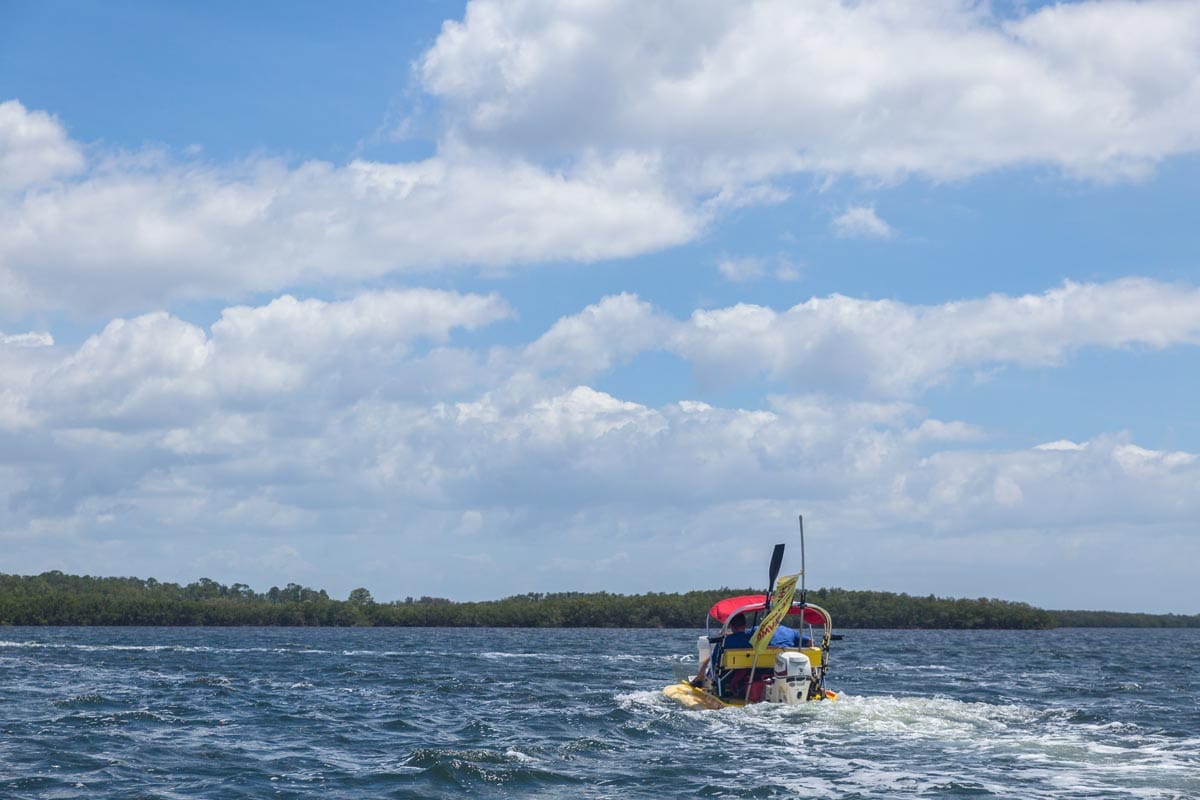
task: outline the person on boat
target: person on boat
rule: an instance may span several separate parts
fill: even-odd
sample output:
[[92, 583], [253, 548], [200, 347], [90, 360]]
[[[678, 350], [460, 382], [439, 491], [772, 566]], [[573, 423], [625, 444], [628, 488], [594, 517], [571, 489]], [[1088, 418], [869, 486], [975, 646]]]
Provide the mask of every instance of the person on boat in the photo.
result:
[[709, 666], [714, 660], [719, 661], [720, 652], [724, 649], [731, 648], [735, 649], [751, 647], [751, 635], [746, 629], [746, 617], [740, 613], [729, 619], [730, 632], [725, 636], [722, 642], [717, 643], [710, 654], [709, 658], [700, 663], [696, 676], [691, 682], [693, 686], [699, 687], [704, 684]]

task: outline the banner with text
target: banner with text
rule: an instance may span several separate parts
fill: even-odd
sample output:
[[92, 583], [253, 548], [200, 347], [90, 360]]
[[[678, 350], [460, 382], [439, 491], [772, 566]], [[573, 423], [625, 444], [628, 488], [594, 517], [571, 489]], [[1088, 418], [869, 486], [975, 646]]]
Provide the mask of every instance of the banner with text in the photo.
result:
[[782, 577], [776, 585], [775, 591], [770, 609], [760, 624], [756, 628], [752, 637], [752, 642], [756, 656], [764, 650], [778, 627], [790, 609], [799, 574]]

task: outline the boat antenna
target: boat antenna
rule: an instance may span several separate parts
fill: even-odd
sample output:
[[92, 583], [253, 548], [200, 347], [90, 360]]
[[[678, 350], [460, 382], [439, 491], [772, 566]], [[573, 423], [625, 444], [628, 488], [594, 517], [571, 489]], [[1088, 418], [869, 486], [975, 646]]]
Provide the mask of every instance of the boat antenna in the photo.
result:
[[805, 553], [804, 540], [803, 515], [801, 514], [799, 518], [801, 553], [801, 568], [800, 572], [801, 582], [801, 595], [800, 600], [802, 609], [806, 604]]

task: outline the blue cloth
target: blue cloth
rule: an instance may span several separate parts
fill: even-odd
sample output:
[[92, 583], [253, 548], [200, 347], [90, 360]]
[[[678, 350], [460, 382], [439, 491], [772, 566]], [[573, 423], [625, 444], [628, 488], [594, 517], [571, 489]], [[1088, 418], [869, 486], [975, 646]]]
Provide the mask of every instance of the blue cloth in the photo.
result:
[[723, 647], [727, 649], [734, 649], [747, 648], [751, 647], [751, 634], [747, 631], [729, 633], [725, 638]]
[[770, 647], [799, 647], [800, 635], [799, 631], [784, 625], [780, 624], [773, 634], [769, 644]]
[[806, 647], [811, 645], [811, 639], [797, 630], [781, 624], [777, 628], [773, 634], [768, 647]]

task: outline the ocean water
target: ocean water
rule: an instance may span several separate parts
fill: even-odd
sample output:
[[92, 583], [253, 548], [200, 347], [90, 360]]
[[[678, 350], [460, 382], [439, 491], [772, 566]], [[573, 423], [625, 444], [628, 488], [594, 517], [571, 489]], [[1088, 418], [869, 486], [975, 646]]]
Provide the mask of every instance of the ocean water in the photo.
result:
[[675, 796], [714, 798], [1200, 798], [1200, 630], [848, 631], [831, 653], [830, 687], [844, 692], [840, 702], [689, 712], [661, 696], [676, 660], [694, 652], [695, 630], [0, 628], [0, 798], [659, 798]]

